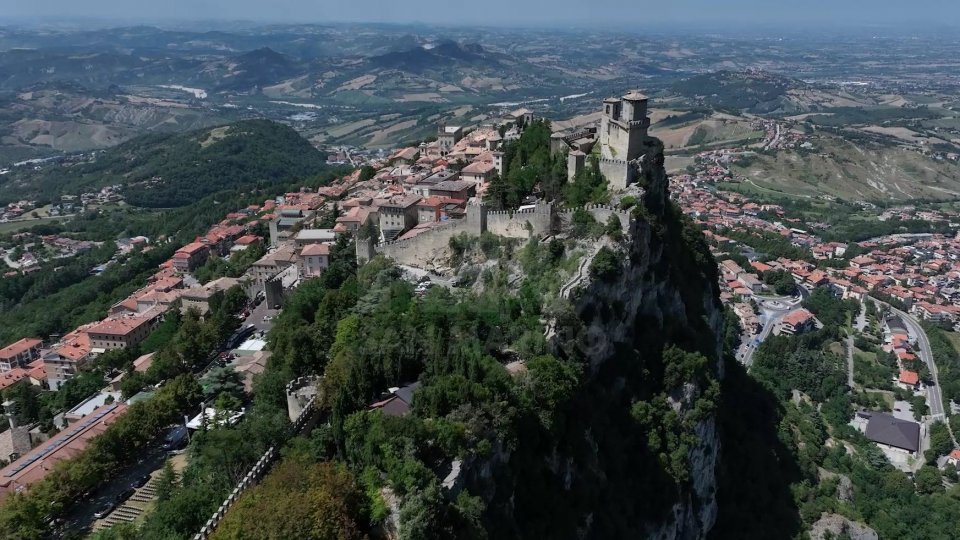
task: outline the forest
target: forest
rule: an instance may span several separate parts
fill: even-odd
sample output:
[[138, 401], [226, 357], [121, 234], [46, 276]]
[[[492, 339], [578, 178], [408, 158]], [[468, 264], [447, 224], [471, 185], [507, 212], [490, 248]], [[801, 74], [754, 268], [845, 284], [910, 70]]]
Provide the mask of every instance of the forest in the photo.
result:
[[217, 128], [208, 128], [186, 133], [161, 133], [144, 135], [98, 153], [90, 160], [76, 164], [48, 167], [38, 173], [31, 171], [19, 172], [0, 186], [0, 203], [26, 198], [46, 202], [58, 200], [61, 195], [95, 190], [108, 185], [123, 185], [122, 192], [127, 202], [134, 206], [152, 208], [169, 208], [186, 206], [211, 194], [227, 189], [240, 191], [259, 188], [268, 188], [315, 175], [326, 167], [326, 157], [289, 126], [266, 120], [248, 120]]

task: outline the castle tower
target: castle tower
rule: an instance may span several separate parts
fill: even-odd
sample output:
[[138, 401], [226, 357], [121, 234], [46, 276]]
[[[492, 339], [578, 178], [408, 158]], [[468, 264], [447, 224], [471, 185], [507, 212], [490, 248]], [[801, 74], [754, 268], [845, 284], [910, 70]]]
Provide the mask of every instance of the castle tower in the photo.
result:
[[601, 119], [599, 138], [600, 146], [600, 165], [601, 171], [611, 186], [621, 189], [634, 182], [632, 170], [628, 163], [644, 155], [650, 122], [648, 116], [648, 97], [635, 89], [620, 98], [608, 98], [603, 101], [603, 112]]

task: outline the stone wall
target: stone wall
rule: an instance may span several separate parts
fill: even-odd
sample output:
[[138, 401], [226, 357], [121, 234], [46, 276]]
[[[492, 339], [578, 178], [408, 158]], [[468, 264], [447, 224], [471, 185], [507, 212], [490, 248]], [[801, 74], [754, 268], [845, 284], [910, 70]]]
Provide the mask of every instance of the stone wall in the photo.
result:
[[482, 232], [466, 219], [452, 221], [423, 232], [412, 238], [376, 245], [375, 251], [393, 260], [399, 264], [417, 266], [427, 261], [435, 259], [449, 249], [449, 239], [463, 232], [472, 235], [478, 235]]
[[[622, 210], [609, 205], [590, 204], [583, 207], [583, 209], [590, 213], [597, 222], [604, 224], [609, 220], [610, 216], [615, 216], [620, 220], [622, 229], [625, 233], [629, 231], [630, 221], [630, 212], [626, 210]], [[560, 224], [565, 228], [571, 225], [573, 214], [575, 210], [569, 209], [561, 212], [559, 215]]]
[[[465, 233], [472, 236], [478, 236], [486, 231], [505, 237], [527, 239], [533, 236], [550, 234], [555, 214], [551, 203], [537, 203], [535, 208], [518, 211], [489, 211], [484, 205], [468, 205], [467, 216], [460, 220], [452, 220], [425, 231], [409, 239], [379, 244], [372, 247], [373, 252], [390, 258], [399, 264], [415, 266], [421, 266], [428, 262], [445, 255], [449, 248], [449, 242], [452, 237]], [[358, 258], [362, 261], [367, 260], [370, 253], [367, 242], [358, 241]]]
[[625, 160], [619, 159], [601, 158], [599, 162], [600, 173], [601, 172], [611, 188], [616, 190], [620, 190], [624, 189], [634, 181], [629, 163]]
[[551, 203], [538, 202], [534, 208], [514, 211], [487, 211], [486, 216], [486, 230], [496, 235], [511, 238], [527, 239], [535, 236], [549, 234], [552, 230], [554, 210]]

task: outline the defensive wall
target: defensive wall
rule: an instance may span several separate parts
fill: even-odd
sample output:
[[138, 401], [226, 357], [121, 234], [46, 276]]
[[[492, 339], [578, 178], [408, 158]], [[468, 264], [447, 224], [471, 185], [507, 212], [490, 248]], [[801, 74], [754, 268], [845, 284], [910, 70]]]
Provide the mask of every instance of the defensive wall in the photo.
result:
[[[279, 457], [279, 453], [274, 447], [270, 447], [235, 487], [227, 498], [214, 513], [197, 534], [193, 538], [197, 540], [207, 540], [213, 533], [229, 509], [240, 497], [246, 490], [255, 485], [267, 474], [275, 461]], [[317, 410], [314, 406], [315, 398], [311, 397], [293, 424], [291, 433], [295, 435], [311, 428], [315, 423]]]
[[[442, 223], [411, 238], [373, 245], [372, 240], [357, 240], [357, 261], [362, 263], [380, 253], [402, 265], [419, 266], [445, 254], [449, 248], [450, 238], [465, 233], [474, 237], [487, 232], [503, 237], [525, 239], [556, 233], [563, 225], [569, 225], [574, 209], [558, 212], [552, 203], [539, 202], [532, 207], [510, 211], [493, 211], [482, 205], [468, 205], [466, 218]], [[623, 231], [628, 230], [629, 212], [619, 210], [609, 205], [588, 205], [583, 208], [593, 215], [598, 222], [606, 223], [610, 215], [616, 215], [623, 225]]]

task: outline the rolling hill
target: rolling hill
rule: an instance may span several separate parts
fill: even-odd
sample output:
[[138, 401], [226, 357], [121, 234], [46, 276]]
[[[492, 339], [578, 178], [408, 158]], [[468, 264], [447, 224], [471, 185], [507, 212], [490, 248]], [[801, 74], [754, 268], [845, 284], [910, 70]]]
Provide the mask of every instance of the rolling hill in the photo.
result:
[[153, 134], [138, 137], [105, 151], [82, 163], [46, 166], [41, 172], [19, 170], [4, 177], [7, 181], [0, 185], [0, 201], [23, 196], [50, 199], [62, 193], [75, 193], [92, 190], [107, 185], [122, 185], [128, 203], [138, 206], [162, 208], [184, 206], [210, 194], [224, 190], [244, 190], [260, 186], [274, 185], [318, 174], [325, 168], [325, 155], [317, 150], [289, 126], [265, 120], [250, 120], [214, 128], [207, 128], [181, 134]]

